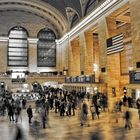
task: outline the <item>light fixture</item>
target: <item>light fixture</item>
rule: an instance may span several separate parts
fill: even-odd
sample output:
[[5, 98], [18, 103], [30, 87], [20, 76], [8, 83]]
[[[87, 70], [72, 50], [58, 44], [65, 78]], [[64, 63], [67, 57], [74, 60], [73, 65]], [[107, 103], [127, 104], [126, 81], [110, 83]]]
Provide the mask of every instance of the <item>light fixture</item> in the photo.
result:
[[1, 81], [1, 85], [4, 85], [3, 81], [2, 83]]
[[97, 91], [98, 88], [96, 87], [94, 87], [94, 91]]
[[98, 69], [98, 65], [94, 63], [93, 66], [93, 70], [95, 73]]
[[128, 67], [128, 70], [131, 71], [133, 70], [133, 67]]

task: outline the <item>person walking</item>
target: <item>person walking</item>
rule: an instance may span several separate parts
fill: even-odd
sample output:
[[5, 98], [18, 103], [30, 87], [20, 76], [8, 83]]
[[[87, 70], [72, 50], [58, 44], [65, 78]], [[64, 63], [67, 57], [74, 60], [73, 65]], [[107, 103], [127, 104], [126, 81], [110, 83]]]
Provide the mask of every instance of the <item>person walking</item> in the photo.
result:
[[125, 121], [125, 129], [128, 129], [126, 128], [131, 129], [132, 127], [131, 118], [131, 114], [129, 110], [126, 110], [124, 117]]
[[17, 106], [16, 105], [15, 112], [15, 120], [17, 121], [15, 121], [17, 124], [19, 117], [19, 115], [22, 122], [21, 111], [21, 107]]
[[139, 109], [140, 107], [140, 96], [136, 101], [137, 108]]
[[75, 116], [75, 103], [73, 99], [72, 103], [71, 107], [72, 107], [73, 116]]
[[65, 112], [68, 117], [69, 115], [69, 104], [67, 100], [65, 107]]
[[22, 101], [22, 105], [23, 109], [26, 109], [26, 101], [27, 103], [26, 99], [23, 99]]
[[10, 122], [12, 118], [13, 121], [15, 121], [14, 118], [14, 106], [10, 104], [8, 104], [8, 114]]
[[95, 111], [98, 119], [99, 119], [100, 111], [99, 112], [99, 107], [96, 103], [94, 106], [95, 106]]
[[132, 99], [129, 95], [128, 100], [128, 107], [131, 108], [132, 106]]
[[47, 112], [45, 108], [46, 107], [41, 107], [39, 112], [40, 114], [42, 125], [45, 130], [46, 126], [46, 122], [47, 114], [46, 115]]
[[140, 108], [138, 108], [138, 112], [139, 120], [140, 122]]
[[20, 126], [18, 125], [16, 125], [16, 130], [14, 138], [14, 140], [25, 140], [23, 132]]
[[94, 105], [91, 105], [90, 108], [91, 113], [92, 117], [92, 120], [94, 120], [95, 113], [95, 109]]
[[128, 100], [126, 95], [124, 95], [123, 98], [123, 105], [126, 106], [127, 104], [127, 100]]
[[87, 119], [88, 115], [88, 106], [85, 101], [84, 101], [82, 105], [81, 112], [81, 126], [83, 126], [87, 120], [88, 118]]
[[31, 120], [33, 116], [33, 114], [32, 109], [30, 104], [28, 108], [27, 107], [27, 112], [29, 120], [29, 125], [31, 122]]

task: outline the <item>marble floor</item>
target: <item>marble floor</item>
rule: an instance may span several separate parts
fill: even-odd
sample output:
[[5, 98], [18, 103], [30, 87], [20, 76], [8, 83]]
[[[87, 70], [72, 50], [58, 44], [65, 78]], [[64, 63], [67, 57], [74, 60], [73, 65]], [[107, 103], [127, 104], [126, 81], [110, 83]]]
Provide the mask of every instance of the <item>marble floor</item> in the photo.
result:
[[[40, 131], [36, 130], [33, 129], [32, 125], [28, 125], [28, 118], [25, 110], [22, 111], [22, 122], [19, 120], [18, 124], [21, 128], [24, 135], [25, 140], [140, 140], [140, 123], [138, 118], [138, 114], [136, 109], [130, 109], [133, 115], [132, 119], [132, 123], [133, 127], [131, 130], [125, 130], [124, 128], [125, 122], [123, 118], [123, 113], [119, 114], [115, 114], [107, 112], [101, 112], [100, 117], [100, 119], [95, 118], [95, 120], [92, 120], [90, 115], [88, 122], [82, 127], [80, 125], [80, 111], [78, 108], [76, 111], [76, 116], [69, 116], [60, 117], [58, 113], [57, 114], [52, 110], [49, 115], [49, 125], [50, 126], [45, 129], [39, 128]], [[3, 117], [0, 117], [0, 140], [14, 140], [14, 137], [17, 124], [14, 122], [9, 122], [9, 120], [7, 116]], [[116, 122], [116, 118], [118, 118], [118, 122]], [[87, 125], [90, 124], [90, 126]]]

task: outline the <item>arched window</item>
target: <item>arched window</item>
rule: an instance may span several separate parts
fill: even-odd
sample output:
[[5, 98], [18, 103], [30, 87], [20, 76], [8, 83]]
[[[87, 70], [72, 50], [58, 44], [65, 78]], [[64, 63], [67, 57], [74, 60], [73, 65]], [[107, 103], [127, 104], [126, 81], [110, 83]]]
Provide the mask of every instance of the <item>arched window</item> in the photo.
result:
[[78, 15], [76, 13], [73, 17], [71, 24], [71, 28], [75, 26], [79, 21]]
[[56, 37], [53, 31], [47, 28], [43, 29], [38, 33], [38, 37], [39, 41], [38, 39], [37, 54], [37, 66], [40, 67], [56, 67], [56, 43], [55, 41]]
[[12, 66], [12, 67], [14, 66], [19, 67], [28, 66], [28, 39], [27, 41], [28, 37], [28, 34], [26, 30], [22, 27], [16, 26], [17, 27], [13, 27], [9, 32], [9, 36], [8, 49], [8, 66]]
[[96, 5], [98, 1], [96, 0], [89, 0], [86, 5], [85, 11], [84, 15], [86, 16], [87, 14], [93, 10], [94, 6], [96, 6]]

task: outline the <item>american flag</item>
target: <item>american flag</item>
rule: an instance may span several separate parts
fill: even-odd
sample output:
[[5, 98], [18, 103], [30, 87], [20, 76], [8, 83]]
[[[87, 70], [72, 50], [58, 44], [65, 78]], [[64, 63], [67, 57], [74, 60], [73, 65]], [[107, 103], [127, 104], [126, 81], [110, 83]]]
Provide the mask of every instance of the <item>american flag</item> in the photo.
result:
[[107, 40], [107, 55], [113, 54], [124, 50], [123, 39], [123, 34], [121, 34], [123, 33], [119, 34], [108, 39]]

